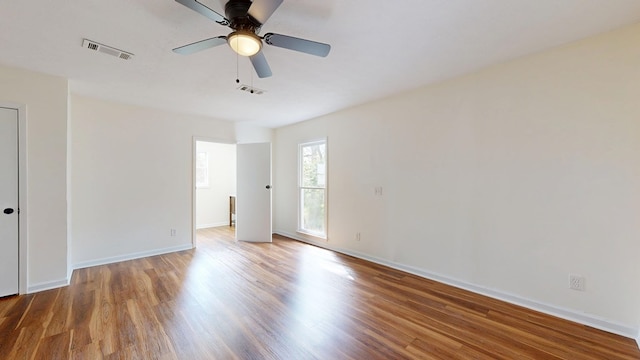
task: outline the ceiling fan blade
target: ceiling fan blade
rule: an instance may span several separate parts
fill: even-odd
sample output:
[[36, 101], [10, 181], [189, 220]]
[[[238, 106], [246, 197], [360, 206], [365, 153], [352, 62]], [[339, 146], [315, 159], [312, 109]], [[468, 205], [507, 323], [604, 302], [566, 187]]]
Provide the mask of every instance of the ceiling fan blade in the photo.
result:
[[250, 60], [256, 72], [260, 78], [271, 77], [272, 73], [268, 63], [262, 51], [259, 52], [252, 56], [250, 56]]
[[263, 38], [266, 43], [273, 46], [284, 48], [309, 54], [322, 57], [325, 57], [330, 53], [331, 45], [298, 38], [279, 34], [267, 33]]
[[259, 22], [260, 24], [264, 24], [281, 4], [284, 0], [254, 0], [248, 11], [248, 15]]
[[203, 15], [224, 26], [228, 26], [230, 23], [225, 17], [215, 11], [204, 5], [196, 0], [174, 0], [177, 2]]
[[217, 46], [227, 43], [227, 36], [220, 36], [203, 40], [186, 45], [173, 49], [173, 52], [184, 55], [188, 55]]

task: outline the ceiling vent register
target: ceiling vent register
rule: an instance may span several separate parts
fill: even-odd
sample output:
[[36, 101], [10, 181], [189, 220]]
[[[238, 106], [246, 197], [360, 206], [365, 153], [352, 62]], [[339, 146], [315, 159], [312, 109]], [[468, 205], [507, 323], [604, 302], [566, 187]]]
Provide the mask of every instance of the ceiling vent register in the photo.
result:
[[240, 85], [237, 89], [241, 91], [247, 92], [256, 95], [261, 95], [265, 93], [265, 90], [263, 90], [243, 84], [244, 85]]
[[91, 50], [99, 52], [119, 58], [125, 60], [130, 60], [134, 55], [131, 53], [124, 51], [105, 45], [87, 39], [83, 39], [83, 47]]

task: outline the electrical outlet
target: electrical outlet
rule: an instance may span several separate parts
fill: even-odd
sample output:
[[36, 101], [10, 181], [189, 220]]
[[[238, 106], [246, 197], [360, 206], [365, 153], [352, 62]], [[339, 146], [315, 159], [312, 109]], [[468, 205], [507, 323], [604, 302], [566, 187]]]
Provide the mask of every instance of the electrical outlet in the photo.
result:
[[170, 236], [174, 237], [174, 235], [175, 237], [177, 232], [176, 229], [170, 229]]
[[583, 276], [577, 275], [570, 275], [569, 278], [569, 288], [573, 290], [581, 291], [585, 291], [585, 279]]
[[360, 241], [361, 239], [361, 233], [359, 232], [358, 231], [355, 235], [355, 239], [356, 241]]

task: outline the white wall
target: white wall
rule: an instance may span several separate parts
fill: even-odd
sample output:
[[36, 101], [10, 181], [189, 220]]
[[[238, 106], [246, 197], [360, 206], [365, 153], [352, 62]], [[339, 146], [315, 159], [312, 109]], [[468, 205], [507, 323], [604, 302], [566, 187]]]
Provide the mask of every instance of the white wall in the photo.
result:
[[242, 122], [235, 122], [234, 127], [236, 135], [236, 143], [241, 144], [254, 143], [258, 143], [271, 142], [274, 134], [274, 129], [260, 127], [253, 124]]
[[27, 220], [27, 233], [20, 234], [27, 241], [27, 291], [34, 291], [67, 284], [67, 190], [66, 186], [67, 156], [67, 106], [68, 84], [66, 79], [0, 65], [0, 102], [7, 102], [26, 106], [27, 133], [26, 134], [27, 170], [26, 192], [28, 196], [27, 211], [19, 215]]
[[[191, 247], [192, 231], [192, 157], [194, 136], [217, 139], [223, 142], [235, 142], [238, 137], [250, 136], [236, 131], [234, 123], [209, 118], [177, 114], [71, 95], [72, 153], [72, 261], [75, 267], [80, 267]], [[243, 130], [251, 135], [262, 131], [248, 127]], [[170, 229], [177, 229], [176, 237], [170, 236]], [[270, 141], [269, 137], [261, 141]]]
[[229, 195], [235, 195], [236, 189], [236, 148], [235, 144], [225, 144], [202, 141], [198, 141], [196, 152], [206, 152], [208, 155], [209, 171], [209, 186], [205, 188], [200, 188], [196, 189], [196, 228], [204, 228], [227, 225], [229, 224]]
[[[640, 24], [574, 44], [493, 67], [456, 79], [277, 130], [274, 150], [275, 164], [275, 231], [296, 237], [296, 144], [312, 139], [328, 136], [329, 211], [328, 238], [326, 246], [378, 260], [490, 294], [634, 337], [640, 323], [639, 251], [640, 247], [640, 62]], [[586, 276], [586, 292], [568, 290], [569, 273]], [[383, 186], [383, 197], [373, 196], [375, 186]], [[355, 232], [362, 232], [361, 241], [355, 241]]]

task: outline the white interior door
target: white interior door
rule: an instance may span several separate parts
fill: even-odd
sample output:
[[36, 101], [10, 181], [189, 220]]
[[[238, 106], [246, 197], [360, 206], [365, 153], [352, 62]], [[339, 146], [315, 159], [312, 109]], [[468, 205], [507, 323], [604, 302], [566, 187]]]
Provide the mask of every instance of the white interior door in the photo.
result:
[[16, 109], [0, 108], [0, 297], [19, 293], [18, 265], [19, 234], [18, 211], [18, 113]]
[[236, 201], [236, 240], [255, 242], [272, 242], [271, 185], [271, 143], [257, 143], [255, 144], [237, 144], [237, 178]]

